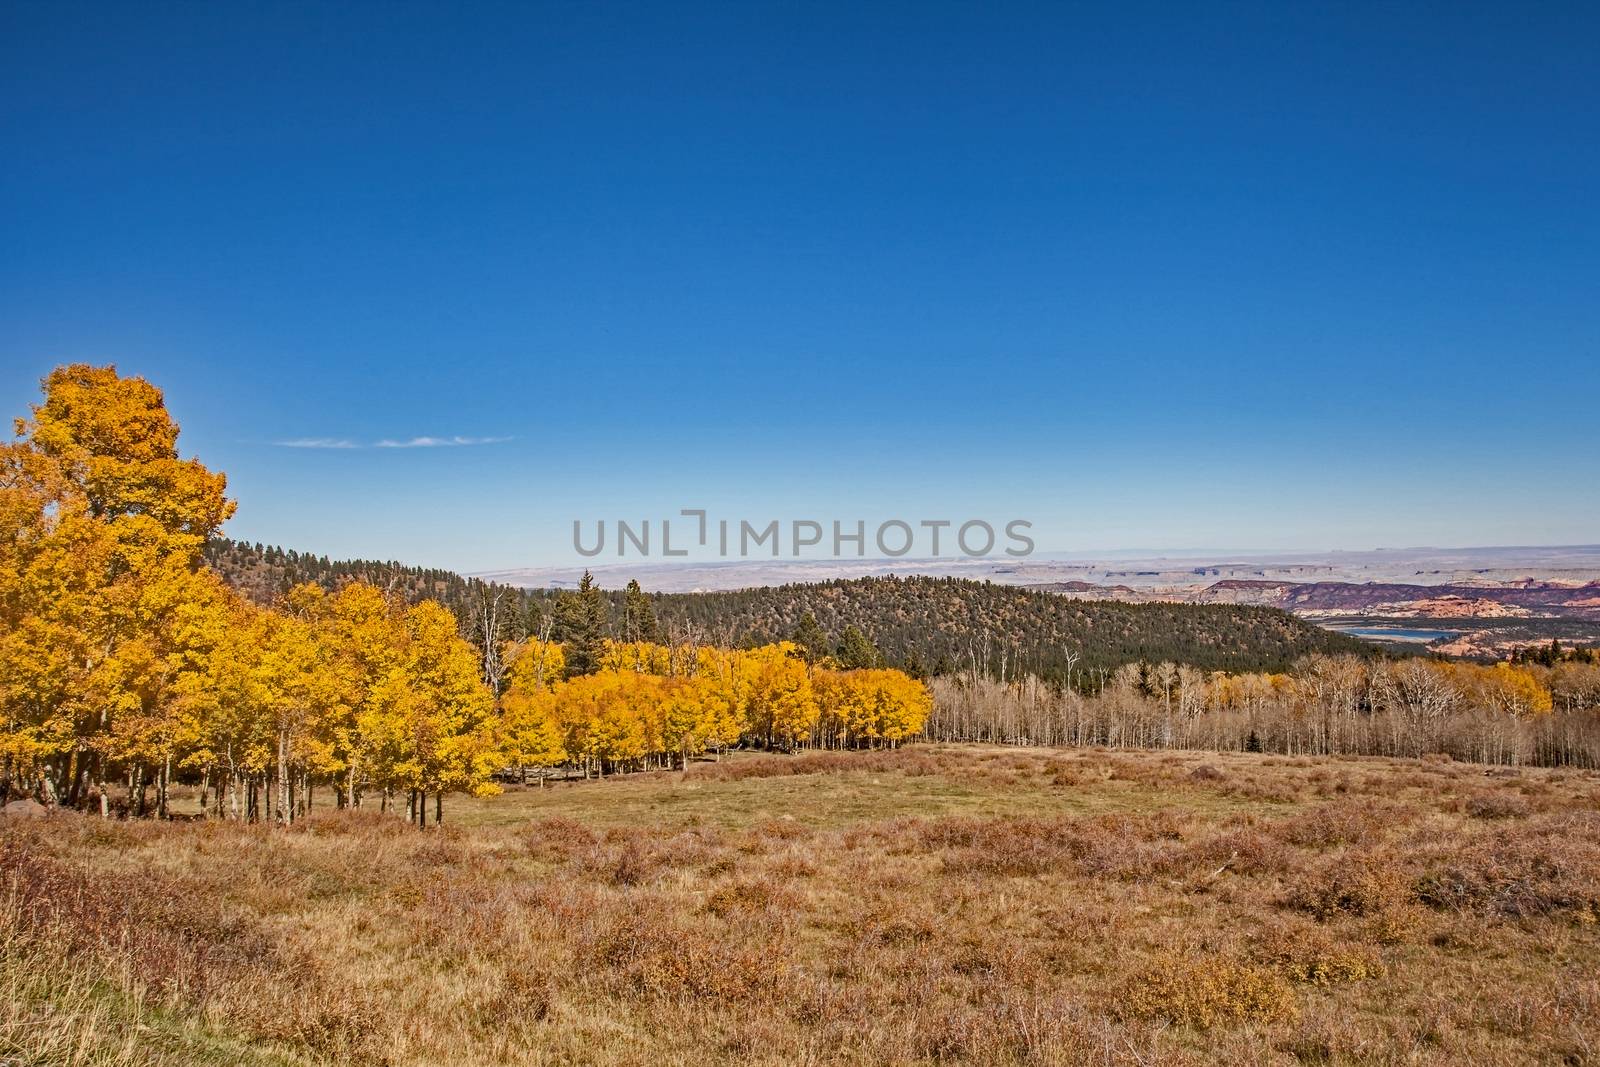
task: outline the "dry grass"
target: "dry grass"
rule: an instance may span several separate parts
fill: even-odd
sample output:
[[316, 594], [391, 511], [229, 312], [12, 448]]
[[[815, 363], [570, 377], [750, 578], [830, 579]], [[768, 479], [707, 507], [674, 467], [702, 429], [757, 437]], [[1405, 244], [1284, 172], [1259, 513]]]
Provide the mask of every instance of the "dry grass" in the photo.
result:
[[921, 746], [885, 753], [740, 758], [679, 772], [521, 790], [448, 808], [445, 827], [420, 834], [393, 818], [325, 812], [291, 832], [213, 823], [155, 825], [59, 816], [0, 825], [0, 1061], [28, 1064], [858, 1063], [1594, 1063], [1600, 1050], [1600, 777], [1555, 771], [1500, 773], [1443, 761], [1392, 761]]

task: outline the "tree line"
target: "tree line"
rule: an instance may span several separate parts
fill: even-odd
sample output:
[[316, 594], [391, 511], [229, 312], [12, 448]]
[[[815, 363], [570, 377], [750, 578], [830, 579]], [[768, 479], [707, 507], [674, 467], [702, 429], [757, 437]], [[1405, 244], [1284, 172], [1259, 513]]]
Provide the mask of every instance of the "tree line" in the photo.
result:
[[1293, 755], [1370, 755], [1416, 757], [1437, 753], [1472, 762], [1600, 768], [1600, 663], [1582, 652], [1541, 663], [1536, 659], [1490, 665], [1414, 657], [1393, 660], [1321, 655], [1305, 657], [1285, 672], [1212, 673], [1169, 661], [1127, 664], [1112, 673], [1104, 686], [1083, 694], [1029, 678], [1005, 685], [972, 673], [935, 680], [935, 707], [924, 732], [932, 740], [1030, 744], [1261, 751]]
[[203, 806], [240, 817], [293, 821], [310, 802], [312, 783], [327, 783], [345, 803], [365, 784], [389, 797], [403, 791], [420, 821], [426, 796], [481, 788], [493, 763], [492, 694], [480, 683], [478, 657], [447, 609], [428, 601], [407, 607], [360, 582], [329, 595], [314, 585], [297, 586], [272, 607], [260, 607], [237, 594], [201, 562], [203, 545], [234, 510], [223, 475], [177, 453], [178, 430], [158, 389], [141, 379], [82, 364], [58, 368], [44, 380], [44, 397], [0, 454], [0, 796], [26, 790], [54, 803], [166, 815], [169, 785], [183, 777], [200, 782]]
[[1299, 657], [1318, 652], [1372, 654], [1373, 649], [1350, 637], [1320, 628], [1276, 609], [1229, 605], [1143, 604], [1077, 600], [1023, 587], [945, 577], [906, 576], [841, 580], [731, 591], [657, 596], [657, 609], [663, 624], [756, 643], [793, 636], [808, 616], [835, 641], [851, 627], [871, 637], [887, 664], [927, 677], [973, 672], [1006, 683], [1029, 675], [1082, 690], [1094, 687], [1120, 665], [1141, 660], [1186, 662], [1206, 671], [1286, 670]]
[[503, 700], [507, 760], [518, 769], [573, 765], [584, 774], [685, 765], [691, 758], [745, 744], [780, 750], [893, 746], [920, 733], [933, 704], [928, 687], [898, 670], [873, 668], [842, 670], [833, 662], [809, 663], [794, 643], [782, 642], [747, 650], [640, 642], [604, 642], [596, 672], [573, 675], [566, 645], [532, 639], [520, 648], [510, 668], [510, 683]]
[[689, 758], [744, 742], [787, 751], [803, 746], [843, 748], [895, 744], [919, 732], [932, 706], [927, 686], [901, 671], [884, 667], [878, 650], [858, 631], [848, 630], [836, 649], [817, 631], [799, 628], [800, 641], [779, 641], [742, 649], [666, 637], [655, 611], [655, 600], [632, 581], [622, 592], [614, 620], [610, 600], [586, 571], [575, 590], [558, 594], [537, 633], [513, 645], [503, 701], [509, 753], [519, 769], [570, 764], [602, 775], [610, 768], [685, 765]]
[[[569, 767], [586, 776], [675, 765], [740, 744], [780, 749], [892, 745], [910, 739], [1257, 749], [1290, 753], [1448, 754], [1480, 761], [1600, 765], [1600, 668], [1591, 652], [1552, 645], [1493, 666], [1348, 654], [1352, 642], [1269, 609], [1082, 603], [1020, 589], [946, 579], [871, 579], [728, 593], [650, 597], [635, 583], [608, 594], [586, 573], [576, 590], [533, 594], [413, 569], [341, 574], [341, 565], [262, 549], [226, 553], [266, 567], [255, 589], [204, 564], [233, 508], [223, 475], [177, 453], [178, 430], [155, 387], [106, 367], [75, 365], [56, 369], [13, 442], [0, 446], [0, 802], [17, 792], [80, 808], [166, 815], [173, 782], [196, 784], [203, 809], [224, 817], [293, 822], [326, 790], [337, 805], [403, 809], [419, 826], [440, 818], [445, 794], [493, 792], [497, 775]], [[426, 593], [455, 596], [465, 618]], [[276, 588], [287, 567], [306, 580]]]
[[467, 641], [457, 615], [437, 601], [360, 579], [294, 584], [266, 604], [243, 595], [203, 562], [204, 547], [234, 510], [223, 475], [177, 453], [178, 429], [155, 386], [107, 367], [60, 367], [44, 380], [44, 397], [0, 451], [0, 803], [17, 791], [68, 806], [166, 816], [173, 782], [196, 783], [202, 808], [218, 816], [289, 823], [303, 816], [321, 787], [341, 806], [400, 807], [420, 826], [440, 818], [446, 793], [490, 793], [504, 768], [572, 764], [600, 773], [657, 764], [744, 742], [778, 746], [891, 744], [919, 732], [931, 703], [925, 688], [896, 670], [846, 671], [786, 643], [741, 651], [661, 643], [649, 600], [634, 585], [622, 599], [625, 642], [610, 638], [605, 606], [589, 578], [521, 640], [508, 640], [490, 626], [485, 648]]
[[[1279, 609], [1238, 605], [1136, 604], [1070, 599], [1048, 592], [967, 579], [910, 576], [840, 580], [730, 591], [652, 595], [660, 639], [749, 648], [789, 639], [812, 654], [842, 655], [853, 634], [870, 636], [880, 663], [922, 678], [976, 672], [1005, 682], [1032, 675], [1086, 692], [1099, 688], [1116, 667], [1141, 660], [1186, 662], [1204, 670], [1281, 671], [1310, 653], [1382, 655], [1375, 645], [1313, 625]], [[520, 642], [568, 619], [573, 590], [519, 589], [439, 571], [368, 560], [341, 561], [218, 539], [207, 549], [208, 559], [231, 583], [269, 604], [299, 581], [315, 581], [330, 590], [354, 577], [411, 598], [432, 597], [454, 610], [466, 636], [490, 658], [504, 642]], [[637, 640], [630, 607], [640, 595], [635, 589], [603, 590], [596, 608], [604, 637]]]

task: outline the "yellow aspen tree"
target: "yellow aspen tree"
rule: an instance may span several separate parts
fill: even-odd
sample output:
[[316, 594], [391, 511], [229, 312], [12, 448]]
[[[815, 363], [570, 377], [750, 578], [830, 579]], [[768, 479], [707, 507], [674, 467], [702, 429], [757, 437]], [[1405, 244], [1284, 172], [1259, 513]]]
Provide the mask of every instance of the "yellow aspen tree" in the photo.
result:
[[861, 673], [868, 676], [861, 683], [871, 691], [875, 708], [873, 732], [876, 739], [888, 742], [892, 746], [921, 732], [932, 709], [932, 694], [924, 684], [901, 671], [893, 669], [878, 669]]
[[327, 650], [324, 659], [335, 677], [338, 695], [319, 724], [328, 774], [338, 777], [339, 804], [350, 808], [359, 805], [362, 776], [367, 773], [367, 748], [361, 726], [363, 714], [376, 708], [382, 683], [400, 663], [405, 638], [402, 610], [381, 591], [367, 582], [351, 581], [327, 600], [319, 620], [319, 635]]
[[645, 730], [634, 703], [624, 689], [626, 682], [620, 674], [608, 672], [572, 677], [555, 692], [557, 716], [562, 726], [569, 759], [603, 775], [608, 767], [640, 759], [645, 755]]
[[412, 692], [408, 704], [409, 762], [417, 795], [416, 815], [419, 825], [425, 826], [427, 795], [434, 795], [435, 820], [442, 816], [443, 795], [449, 791], [483, 795], [497, 791], [491, 775], [503, 762], [496, 748], [492, 693], [483, 682], [476, 650], [460, 637], [456, 619], [450, 611], [433, 601], [424, 601], [407, 611], [408, 648], [405, 663], [405, 679]]
[[562, 730], [557, 715], [553, 691], [565, 674], [565, 658], [559, 643], [536, 637], [527, 640], [515, 649], [507, 673], [507, 688], [501, 699], [499, 730], [500, 746], [508, 764], [517, 768], [524, 783], [528, 766], [539, 768], [556, 766], [567, 760]]
[[500, 748], [508, 765], [518, 769], [521, 778], [525, 783], [527, 768], [553, 767], [565, 762], [567, 755], [555, 709], [556, 697], [550, 688], [530, 692], [513, 686], [502, 696], [498, 735]]
[[1487, 693], [1491, 706], [1513, 719], [1521, 720], [1549, 713], [1553, 706], [1551, 692], [1528, 669], [1501, 662], [1486, 670], [1482, 676], [1484, 680], [1483, 691]]
[[166, 410], [161, 391], [141, 378], [121, 378], [113, 366], [97, 367], [77, 364], [57, 368], [44, 380], [45, 401], [32, 409], [32, 420], [19, 420], [18, 431], [39, 454], [49, 458], [89, 503], [93, 516], [110, 521], [147, 519], [174, 547], [196, 557], [206, 540], [233, 512], [234, 502], [225, 497], [225, 477], [210, 471], [197, 460], [179, 458], [176, 446], [179, 429]]
[[508, 690], [515, 688], [526, 695], [547, 691], [566, 676], [566, 663], [563, 645], [557, 642], [533, 636], [520, 644], [514, 651], [508, 671]]
[[272, 746], [268, 759], [272, 780], [265, 783], [274, 820], [285, 825], [295, 818], [294, 792], [296, 772], [314, 724], [318, 703], [323, 697], [327, 679], [320, 662], [319, 650], [312, 627], [303, 620], [286, 614], [273, 614], [266, 617], [256, 678], [271, 730]]
[[708, 709], [704, 698], [708, 695], [696, 679], [674, 677], [664, 679], [659, 689], [658, 729], [662, 754], [670, 758], [676, 758], [680, 766], [687, 766], [688, 760], [703, 753], [707, 747], [707, 727], [714, 724], [715, 719], [707, 714]]
[[835, 745], [848, 746], [851, 739], [851, 724], [857, 717], [851, 706], [856, 694], [849, 682], [849, 673], [820, 667], [813, 669], [811, 677], [814, 695], [818, 705], [818, 742], [827, 748]]
[[[118, 717], [129, 717], [129, 728], [160, 714], [160, 692], [167, 682], [160, 629], [174, 606], [183, 571], [195, 571], [204, 542], [232, 512], [223, 477], [177, 454], [178, 427], [166, 411], [161, 392], [142, 379], [119, 377], [114, 368], [76, 364], [55, 369], [43, 382], [44, 400], [15, 425], [19, 441], [5, 447], [1, 485], [8, 500], [0, 509], [10, 514], [44, 501], [44, 527], [55, 533], [86, 532], [83, 523], [92, 524], [99, 549], [90, 554], [95, 569], [77, 573], [65, 599], [89, 601], [78, 617], [85, 630], [79, 638], [85, 650], [57, 703], [76, 719], [74, 755], [87, 754], [94, 764], [103, 813], [108, 812], [107, 783], [111, 769], [128, 769], [135, 783], [154, 750], [131, 729], [118, 727]], [[67, 773], [75, 793], [81, 775], [75, 768]]]
[[673, 672], [673, 652], [668, 646], [646, 641], [620, 642], [605, 641], [601, 657], [601, 669], [616, 672], [628, 672], [664, 676]]
[[699, 731], [707, 747], [720, 757], [721, 751], [738, 743], [741, 737], [752, 733], [748, 712], [749, 692], [748, 672], [743, 657], [730, 651], [702, 646], [692, 651], [692, 677], [701, 705], [701, 723]]
[[214, 814], [244, 818], [244, 762], [249, 751], [264, 748], [262, 712], [256, 680], [255, 660], [261, 649], [255, 638], [262, 628], [265, 611], [224, 589], [217, 596], [200, 599], [186, 609], [185, 625], [189, 630], [183, 654], [190, 662], [176, 682], [178, 731], [184, 769], [201, 772]]
[[103, 725], [101, 711], [89, 699], [88, 681], [104, 650], [95, 639], [103, 630], [101, 615], [105, 606], [99, 594], [109, 572], [115, 546], [106, 527], [90, 518], [82, 501], [56, 500], [20, 471], [21, 456], [13, 446], [0, 446], [0, 802], [14, 790], [49, 794], [66, 785], [73, 801], [97, 751], [96, 735]]
[[750, 731], [770, 747], [792, 748], [809, 740], [815, 726], [818, 709], [805, 662], [797, 646], [789, 641], [753, 649], [742, 656], [749, 679], [748, 711]]
[[663, 677], [653, 674], [629, 672], [621, 677], [620, 694], [631, 715], [638, 721], [642, 736], [642, 751], [640, 757], [647, 763], [668, 751], [663, 717], [664, 705]]
[[362, 753], [364, 782], [381, 790], [380, 810], [386, 810], [396, 792], [405, 789], [415, 791], [421, 770], [414, 761], [414, 748], [411, 725], [415, 695], [409, 683], [404, 663], [398, 663], [380, 678], [357, 714], [357, 725]]

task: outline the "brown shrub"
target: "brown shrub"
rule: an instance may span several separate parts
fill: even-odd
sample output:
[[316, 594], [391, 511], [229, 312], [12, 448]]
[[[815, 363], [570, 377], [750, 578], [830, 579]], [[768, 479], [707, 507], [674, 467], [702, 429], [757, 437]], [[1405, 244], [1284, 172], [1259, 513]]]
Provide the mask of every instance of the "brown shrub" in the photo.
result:
[[1295, 925], [1272, 928], [1255, 946], [1254, 955], [1260, 962], [1274, 967], [1294, 982], [1322, 986], [1373, 978], [1383, 974], [1382, 965], [1371, 949], [1363, 945], [1336, 942], [1324, 927]]
[[1385, 909], [1362, 920], [1360, 926], [1362, 936], [1368, 941], [1378, 945], [1389, 946], [1417, 941], [1426, 923], [1427, 915], [1423, 908], [1415, 903]]
[[1226, 873], [1249, 876], [1281, 872], [1288, 869], [1291, 855], [1281, 842], [1269, 834], [1254, 830], [1242, 829], [1223, 832], [1186, 845], [1170, 855], [1165, 865], [1172, 873], [1195, 875], [1219, 875]]
[[592, 929], [585, 935], [582, 955], [591, 966], [599, 969], [600, 979], [624, 994], [668, 999], [687, 998], [721, 1002], [741, 1002], [774, 997], [794, 976], [781, 932], [763, 929], [760, 937], [741, 937], [732, 927], [724, 927], [713, 936], [663, 920], [677, 913], [662, 902], [651, 900], [632, 910], [592, 917]]
[[534, 824], [521, 837], [524, 849], [534, 857], [561, 866], [565, 866], [586, 877], [614, 886], [637, 886], [668, 870], [700, 866], [710, 867], [723, 858], [731, 869], [732, 862], [720, 832], [700, 826], [673, 833], [630, 827], [611, 828], [601, 835], [567, 819], [548, 819]]
[[[642, 790], [673, 787], [674, 775], [641, 776], [626, 790], [581, 786], [522, 797], [531, 809], [574, 814], [508, 828], [457, 822], [425, 835], [392, 816], [324, 811], [293, 828], [108, 823], [71, 816], [0, 830], [0, 942], [19, 946], [40, 975], [79, 975], [153, 1055], [77, 1062], [170, 1064], [281, 1055], [296, 1062], [402, 1067], [477, 1061], [753, 1063], [1185, 1064], [1253, 1062], [1584, 1062], [1600, 1017], [1600, 985], [1590, 973], [1594, 887], [1600, 883], [1600, 813], [1582, 810], [1595, 779], [1575, 771], [1558, 796], [1536, 772], [1497, 786], [1473, 766], [1451, 776], [1424, 764], [1211, 758], [1225, 775], [1214, 789], [1188, 777], [1202, 757], [919, 750], [849, 755], [895, 773], [959, 774], [967, 791], [892, 780], [897, 808], [926, 816], [879, 819], [832, 803], [860, 800], [852, 781], [808, 781], [819, 802], [794, 809], [802, 818], [724, 832], [705, 827], [751, 822], [750, 790], [705, 789], [687, 799], [705, 822], [685, 831], [637, 814]], [[1309, 793], [1312, 778], [1341, 773], [1363, 788], [1427, 777], [1426, 792], [1330, 803], [1310, 813], [1251, 804], [1183, 805], [1230, 788]], [[1500, 822], [1438, 817], [1439, 799], [1453, 788], [1460, 809], [1478, 792], [1529, 799], [1529, 816]], [[10, 881], [17, 870], [49, 883], [26, 929], [8, 908]], [[1158, 814], [1068, 815], [1081, 801], [1093, 810], [1168, 805]], [[27, 1024], [72, 1010], [37, 992]], [[0, 1005], [0, 1060], [21, 1039]], [[1036, 814], [961, 818], [933, 813], [956, 807]], [[1148, 789], [1102, 784], [1111, 766]], [[1081, 780], [1084, 797], [1063, 797], [1050, 781]], [[178, 1047], [172, 1019], [206, 1043]], [[1394, 828], [1411, 819], [1428, 820], [1404, 838]], [[1022, 793], [996, 791], [1010, 777]]]
[[1476, 793], [1467, 798], [1462, 806], [1465, 813], [1474, 818], [1490, 820], [1526, 817], [1530, 812], [1529, 804], [1523, 797], [1512, 793], [1492, 792]]
[[360, 836], [366, 838], [380, 838], [399, 839], [415, 835], [416, 831], [407, 821], [369, 809], [315, 809], [311, 815], [288, 828], [289, 833], [306, 834], [317, 837], [335, 837]]
[[767, 819], [752, 829], [751, 835], [778, 841], [792, 841], [804, 838], [810, 834], [810, 830], [804, 825], [791, 817], [784, 817], [775, 819]]
[[1437, 847], [1423, 859], [1423, 870], [1417, 880], [1417, 898], [1433, 908], [1475, 912], [1497, 918], [1518, 919], [1567, 911], [1583, 922], [1600, 921], [1600, 816], [1585, 812], [1531, 820], [1515, 829], [1496, 833], [1469, 846]]
[[1083, 818], [1036, 819], [1032, 818], [950, 819], [916, 823], [908, 827], [910, 839], [925, 849], [942, 851], [944, 868], [949, 872], [988, 876], [1036, 876], [1053, 872], [1069, 872], [1088, 876], [1136, 880], [1169, 870], [1170, 843], [1181, 838], [1182, 817], [1168, 811], [1145, 816], [1112, 815]]
[[430, 831], [427, 835], [418, 835], [421, 840], [411, 839], [416, 842], [409, 850], [409, 860], [419, 867], [441, 867], [458, 868], [474, 863], [478, 858], [474, 852], [460, 837], [458, 831], [442, 828], [437, 832]]
[[607, 884], [623, 887], [641, 885], [664, 866], [661, 853], [647, 847], [637, 839], [628, 839], [615, 846], [604, 848], [579, 861], [576, 867], [590, 876]]
[[535, 858], [556, 863], [564, 863], [583, 853], [590, 851], [598, 844], [599, 838], [591, 829], [571, 819], [559, 817], [534, 820], [522, 835], [522, 842], [528, 853]]
[[816, 862], [807, 856], [792, 851], [781, 855], [772, 862], [768, 869], [773, 876], [780, 879], [789, 880], [803, 879], [815, 877], [820, 871]]
[[766, 880], [743, 880], [721, 886], [709, 893], [704, 907], [707, 912], [724, 919], [739, 915], [760, 914], [796, 906], [797, 899], [795, 894]]
[[1270, 968], [1243, 963], [1220, 956], [1190, 956], [1164, 951], [1123, 985], [1118, 1005], [1124, 1013], [1137, 1017], [1165, 1019], [1201, 1030], [1220, 1024], [1244, 1021], [1273, 1022], [1294, 1018], [1298, 1011], [1293, 992], [1286, 981]]
[[864, 943], [893, 946], [907, 946], [924, 944], [933, 940], [938, 932], [932, 918], [927, 915], [894, 911], [881, 911], [868, 919], [861, 927], [860, 938]]
[[1287, 900], [1290, 906], [1326, 921], [1342, 916], [1372, 916], [1408, 903], [1411, 898], [1409, 879], [1391, 857], [1366, 854], [1347, 854], [1332, 859], [1302, 876], [1291, 886]]
[[1257, 802], [1286, 804], [1298, 801], [1301, 795], [1299, 790], [1293, 782], [1273, 781], [1264, 782], [1253, 780], [1234, 781], [1230, 780], [1222, 785], [1221, 790], [1224, 795]]
[[832, 774], [856, 771], [882, 772], [920, 763], [925, 768], [920, 755], [906, 748], [876, 752], [848, 752], [820, 751], [789, 755], [770, 753], [724, 762], [695, 764], [685, 772], [685, 778], [731, 782], [776, 777], [817, 774]]
[[[1051, 1064], [1155, 1062], [1152, 1051], [1140, 1038], [1127, 1033], [1116, 1041], [1131, 1052], [1110, 1062], [1102, 1055], [1108, 1046], [1107, 1024], [1069, 997], [1032, 997], [1001, 993], [975, 1002], [940, 1002], [923, 1004], [896, 1014], [892, 1029], [866, 1019], [866, 1033], [889, 1031], [895, 1043], [863, 1048], [859, 1057], [839, 1057], [852, 1062], [892, 1063]], [[1171, 1067], [1186, 1067], [1187, 1061], [1167, 1055], [1163, 1061]]]
[[1051, 784], [1058, 787], [1069, 787], [1080, 786], [1099, 779], [1099, 775], [1089, 768], [1063, 762], [1054, 764], [1049, 772], [1048, 777]]
[[1287, 843], [1302, 848], [1325, 849], [1334, 847], [1370, 844], [1380, 839], [1389, 827], [1402, 824], [1411, 818], [1410, 814], [1397, 806], [1350, 801], [1337, 801], [1320, 805], [1298, 815], [1279, 821], [1273, 828], [1273, 832]]
[[555, 980], [547, 974], [520, 965], [503, 970], [495, 989], [475, 1004], [475, 1022], [479, 1029], [492, 1032], [508, 1024], [542, 1021], [548, 1017], [559, 996]]
[[29, 939], [48, 940], [68, 957], [113, 960], [127, 965], [150, 988], [159, 992], [182, 990], [203, 993], [211, 982], [225, 980], [228, 969], [242, 965], [265, 968], [283, 965], [275, 943], [257, 921], [228, 910], [199, 882], [148, 873], [132, 884], [47, 855], [24, 836], [0, 837], [0, 888], [9, 899], [8, 922]]
[[[134, 881], [49, 857], [18, 835], [0, 838], [0, 893], [8, 902], [0, 912], [0, 939], [26, 945], [56, 966], [111, 981], [129, 995], [167, 1005], [207, 1005], [226, 1017], [233, 1030], [255, 1038], [298, 1044], [315, 1054], [341, 1060], [368, 1060], [370, 1036], [384, 1027], [382, 1006], [364, 991], [326, 980], [323, 962], [310, 953], [281, 944], [258, 919], [237, 912], [201, 877], [177, 877], [146, 870]], [[275, 833], [263, 827], [226, 827], [202, 832], [231, 834], [240, 842]], [[143, 836], [143, 830], [124, 835], [112, 830], [101, 832], [107, 840]]]

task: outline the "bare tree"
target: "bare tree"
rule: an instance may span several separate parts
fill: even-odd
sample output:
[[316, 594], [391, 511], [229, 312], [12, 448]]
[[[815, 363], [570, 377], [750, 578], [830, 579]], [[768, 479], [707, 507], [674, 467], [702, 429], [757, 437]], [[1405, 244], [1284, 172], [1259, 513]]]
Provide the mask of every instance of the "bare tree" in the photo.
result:
[[502, 602], [506, 591], [503, 587], [476, 582], [476, 602], [472, 608], [472, 628], [482, 651], [482, 678], [497, 696], [503, 692], [506, 669], [502, 646], [503, 633]]

